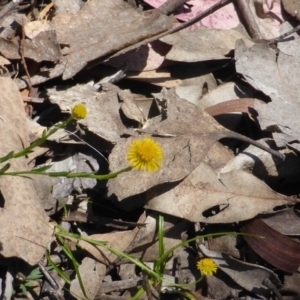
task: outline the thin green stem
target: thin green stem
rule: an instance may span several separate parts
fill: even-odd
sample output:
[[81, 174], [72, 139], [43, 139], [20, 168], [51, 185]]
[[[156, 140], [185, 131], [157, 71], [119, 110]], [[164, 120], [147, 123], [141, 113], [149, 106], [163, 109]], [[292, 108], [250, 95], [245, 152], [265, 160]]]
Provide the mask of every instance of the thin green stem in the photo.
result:
[[31, 174], [47, 176], [51, 177], [55, 177], [76, 178], [89, 178], [99, 180], [106, 180], [117, 177], [119, 174], [133, 170], [132, 169], [132, 167], [127, 167], [116, 172], [109, 174], [103, 175], [99, 175], [92, 173], [83, 172], [73, 173], [63, 171], [61, 172], [47, 172], [40, 170], [34, 170], [24, 171], [6, 172], [0, 175], [18, 176], [25, 175], [31, 175]]
[[43, 132], [42, 137], [33, 142], [31, 145], [18, 152], [14, 153], [10, 153], [10, 154], [0, 158], [0, 163], [4, 162], [12, 158], [17, 158], [25, 155], [31, 152], [31, 150], [38, 146], [39, 146], [44, 143], [47, 139], [57, 131], [66, 127], [66, 125], [74, 119], [71, 115], [67, 120], [63, 122], [56, 125], [46, 133], [47, 132]]

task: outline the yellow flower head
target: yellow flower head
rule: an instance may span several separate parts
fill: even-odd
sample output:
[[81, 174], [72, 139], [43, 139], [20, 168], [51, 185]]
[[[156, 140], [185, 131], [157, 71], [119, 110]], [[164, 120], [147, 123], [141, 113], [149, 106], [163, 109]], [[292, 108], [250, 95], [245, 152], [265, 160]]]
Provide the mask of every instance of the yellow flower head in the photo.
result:
[[151, 172], [159, 169], [161, 162], [163, 158], [163, 153], [161, 148], [159, 144], [150, 138], [145, 138], [142, 140], [134, 140], [130, 145], [127, 154], [128, 161], [132, 168], [145, 171]]
[[205, 258], [200, 260], [197, 262], [197, 269], [199, 269], [203, 275], [208, 275], [212, 276], [215, 272], [216, 273], [218, 267], [217, 266], [213, 260], [209, 258]]
[[86, 117], [87, 113], [87, 111], [85, 105], [81, 104], [77, 104], [73, 107], [72, 112], [72, 116], [73, 118], [78, 120], [80, 119], [84, 119]]

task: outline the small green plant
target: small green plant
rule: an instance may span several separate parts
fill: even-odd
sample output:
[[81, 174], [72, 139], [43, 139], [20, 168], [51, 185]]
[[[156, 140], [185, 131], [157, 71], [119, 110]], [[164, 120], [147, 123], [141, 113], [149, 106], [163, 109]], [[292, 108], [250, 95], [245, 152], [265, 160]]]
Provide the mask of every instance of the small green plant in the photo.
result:
[[[161, 215], [158, 220], [158, 237], [159, 257], [154, 260], [153, 269], [149, 267], [140, 260], [124, 252], [109, 247], [106, 242], [101, 242], [81, 236], [82, 235], [67, 232], [61, 227], [58, 224], [55, 231], [56, 239], [60, 244], [65, 255], [72, 263], [73, 267], [78, 279], [83, 295], [87, 300], [87, 296], [79, 269], [79, 264], [69, 247], [65, 239], [80, 240], [84, 240], [92, 245], [104, 248], [120, 258], [124, 258], [133, 263], [148, 275], [148, 285], [153, 287], [160, 294], [163, 282], [177, 289], [178, 293], [189, 299], [194, 299], [194, 296], [184, 289], [193, 285], [202, 280], [204, 276], [209, 276], [214, 274], [217, 270], [217, 266], [211, 258], [206, 258], [197, 262], [197, 267], [201, 272], [201, 276], [194, 282], [187, 284], [177, 284], [167, 281], [164, 277], [165, 270], [167, 262], [175, 250], [190, 243], [203, 238], [238, 233], [232, 232], [213, 234], [198, 236], [180, 243], [165, 252], [164, 245], [164, 232], [163, 228], [164, 220]], [[130, 171], [133, 169], [151, 172], [159, 169], [163, 158], [163, 153], [159, 144], [151, 138], [137, 139], [132, 142], [127, 153], [127, 158], [129, 163], [128, 167], [116, 172], [105, 175], [98, 175], [92, 172], [91, 173], [83, 172], [79, 173], [63, 172], [46, 172], [51, 166], [45, 166], [31, 170], [9, 172], [10, 165], [9, 160], [27, 155], [36, 147], [44, 143], [48, 137], [55, 133], [57, 130], [65, 128], [68, 123], [72, 121], [81, 119], [86, 117], [87, 113], [85, 106], [81, 104], [76, 104], [73, 109], [71, 116], [65, 121], [56, 125], [49, 132], [44, 131], [41, 138], [38, 139], [29, 146], [18, 152], [11, 152], [0, 158], [0, 163], [6, 163], [0, 170], [0, 176], [21, 176], [35, 174], [53, 177], [80, 178], [79, 177], [98, 179], [96, 180], [107, 180], [115, 177], [122, 173]], [[38, 268], [32, 271], [29, 276], [19, 282], [19, 287], [25, 295], [29, 286], [33, 286], [35, 280], [42, 278], [42, 274]], [[54, 264], [49, 255], [47, 255], [47, 259], [50, 266], [48, 268], [53, 268], [67, 283], [71, 282], [68, 276], [58, 266]], [[143, 285], [131, 299], [133, 300], [138, 299], [146, 290]]]
[[[33, 269], [28, 276], [24, 278], [21, 275], [17, 276], [16, 285], [16, 289], [21, 291], [24, 296], [27, 296], [28, 289], [39, 285], [40, 278], [41, 280], [43, 276], [44, 276], [39, 267]], [[48, 271], [52, 269], [51, 265], [45, 268]]]
[[[107, 180], [115, 177], [122, 173], [130, 171], [133, 169], [141, 170], [151, 172], [159, 169], [163, 158], [163, 153], [159, 144], [151, 138], [146, 138], [143, 140], [135, 139], [129, 147], [127, 155], [129, 166], [116, 172], [104, 175], [98, 175], [92, 172], [91, 173], [83, 172], [74, 173], [70, 172], [46, 172], [52, 166], [45, 166], [29, 170], [21, 170], [9, 172], [10, 164], [8, 161], [0, 170], [0, 176], [21, 176], [33, 174], [54, 177], [77, 178], [90, 178], [98, 180]], [[3, 163], [12, 159], [27, 155], [36, 147], [41, 145], [52, 135], [58, 130], [66, 127], [68, 123], [85, 118], [87, 114], [86, 107], [82, 104], [76, 104], [72, 110], [71, 116], [67, 120], [56, 125], [50, 130], [48, 132], [44, 131], [41, 138], [38, 139], [29, 146], [22, 150], [16, 153], [12, 151], [3, 157], [0, 157], [0, 163]]]
[[[237, 234], [239, 233], [233, 232], [210, 234], [200, 236], [187, 240], [176, 245], [167, 251], [165, 251], [164, 247], [163, 216], [160, 216], [158, 222], [158, 237], [159, 257], [155, 259], [153, 269], [149, 267], [140, 260], [126, 253], [113, 248], [109, 247], [106, 242], [101, 242], [72, 233], [66, 231], [58, 225], [55, 234], [58, 240], [65, 245], [64, 239], [78, 240], [82, 240], [87, 242], [94, 246], [102, 247], [120, 258], [124, 258], [138, 267], [149, 276], [148, 284], [153, 287], [160, 293], [163, 281], [171, 287], [177, 288], [178, 292], [188, 299], [194, 299], [194, 296], [189, 293], [185, 289], [201, 281], [205, 277], [203, 276], [212, 275], [216, 272], [217, 268], [216, 264], [210, 258], [203, 259], [201, 264], [197, 263], [198, 268], [202, 273], [196, 281], [188, 284], [177, 284], [172, 282], [168, 282], [164, 277], [165, 269], [167, 262], [175, 250], [197, 240], [209, 237], [233, 234]], [[143, 285], [131, 299], [132, 300], [138, 299], [147, 291]], [[81, 278], [78, 269], [74, 266], [78, 263], [70, 251], [68, 256], [73, 263], [78, 279]], [[80, 284], [83, 294], [86, 295], [84, 291], [84, 286]], [[62, 272], [59, 269], [58, 274], [63, 278]], [[57, 267], [50, 263], [56, 271]], [[66, 282], [69, 282], [66, 277]]]
[[[11, 165], [9, 161], [13, 159], [28, 155], [36, 147], [41, 145], [52, 135], [60, 129], [65, 129], [68, 123], [85, 118], [87, 114], [86, 107], [82, 104], [78, 104], [73, 107], [71, 115], [67, 120], [57, 124], [51, 129], [42, 133], [42, 136], [35, 141], [29, 146], [20, 151], [16, 152], [12, 151], [4, 156], [0, 158], [0, 164], [4, 164], [0, 170], [0, 176], [24, 176], [32, 174], [53, 177], [78, 178], [90, 178], [98, 180], [107, 180], [115, 177], [122, 173], [130, 171], [133, 169], [151, 172], [159, 169], [163, 158], [163, 153], [159, 144], [151, 138], [146, 138], [142, 140], [137, 139], [132, 142], [127, 153], [127, 157], [129, 166], [116, 172], [104, 175], [99, 175], [94, 172], [89, 173], [85, 172], [74, 173], [70, 172], [46, 172], [52, 166], [46, 166], [40, 167], [30, 170], [25, 170], [9, 171]], [[126, 257], [133, 262], [144, 267], [145, 265], [122, 252], [110, 248], [103, 242], [99, 242], [84, 238], [79, 235], [66, 233], [60, 226], [56, 233], [56, 238], [60, 243], [63, 251], [72, 263], [80, 284], [84, 296], [87, 298], [86, 293], [79, 270], [79, 264], [65, 241], [66, 237], [84, 240], [92, 244], [103, 247], [121, 257]], [[37, 267], [26, 279], [20, 281], [19, 286], [23, 293], [27, 294], [27, 288], [33, 284], [33, 280], [39, 279], [43, 276]], [[48, 262], [50, 266], [49, 268], [53, 268], [67, 283], [71, 283], [69, 277], [58, 267], [53, 263], [49, 255], [47, 255]], [[159, 277], [155, 272], [151, 272], [153, 276]], [[150, 269], [146, 270], [151, 273]]]

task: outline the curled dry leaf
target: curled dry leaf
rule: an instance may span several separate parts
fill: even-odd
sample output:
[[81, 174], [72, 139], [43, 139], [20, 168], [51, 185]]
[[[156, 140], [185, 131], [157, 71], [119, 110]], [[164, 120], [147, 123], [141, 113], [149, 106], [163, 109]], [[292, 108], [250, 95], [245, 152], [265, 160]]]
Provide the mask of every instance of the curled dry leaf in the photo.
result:
[[300, 243], [282, 234], [268, 226], [265, 222], [260, 219], [255, 219], [245, 225], [241, 227], [241, 231], [247, 233], [258, 235], [264, 238], [257, 238], [248, 236], [244, 236], [244, 238], [252, 249], [260, 256], [265, 260], [277, 268], [286, 272], [291, 273], [296, 273], [300, 265]]
[[[286, 156], [284, 161], [276, 157], [273, 157], [268, 153], [252, 145], [250, 145], [241, 152], [230, 161], [226, 165], [220, 172], [225, 173], [236, 169], [243, 170], [254, 175], [265, 182], [272, 187], [275, 186], [277, 190], [285, 190], [288, 186], [291, 190], [292, 186], [298, 187], [300, 183], [300, 162], [298, 157], [293, 150], [287, 148], [278, 150]], [[273, 148], [277, 149], [274, 141], [270, 139], [263, 139], [259, 142]]]

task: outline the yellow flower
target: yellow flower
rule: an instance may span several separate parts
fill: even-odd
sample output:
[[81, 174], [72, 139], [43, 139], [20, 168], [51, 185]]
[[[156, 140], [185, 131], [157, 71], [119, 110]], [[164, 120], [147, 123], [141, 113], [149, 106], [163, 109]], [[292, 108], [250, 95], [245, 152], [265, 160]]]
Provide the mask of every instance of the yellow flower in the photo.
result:
[[159, 169], [161, 162], [163, 158], [163, 153], [161, 148], [159, 144], [150, 138], [145, 138], [142, 140], [134, 140], [130, 145], [127, 154], [128, 161], [132, 168], [145, 171], [151, 172]]
[[72, 112], [72, 116], [73, 118], [78, 120], [80, 119], [84, 119], [86, 117], [87, 113], [87, 111], [85, 105], [78, 103], [80, 104], [77, 104], [73, 107]]
[[215, 273], [216, 273], [218, 267], [217, 266], [213, 260], [209, 258], [205, 258], [200, 260], [197, 262], [197, 269], [199, 269], [203, 275], [211, 275], [211, 276]]

